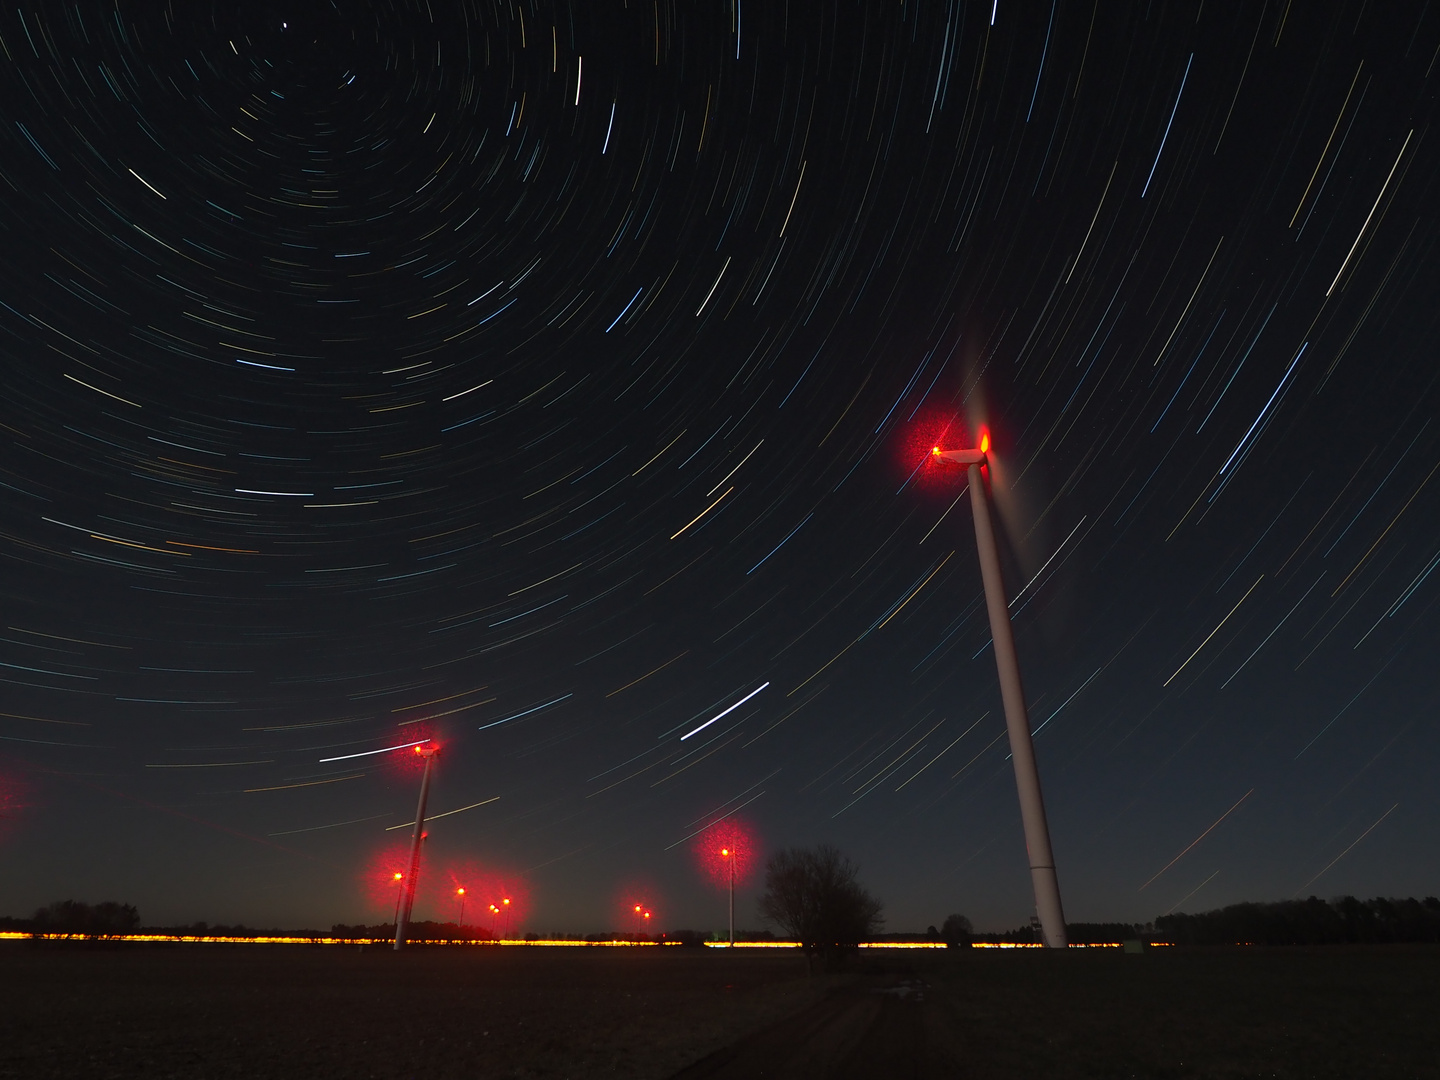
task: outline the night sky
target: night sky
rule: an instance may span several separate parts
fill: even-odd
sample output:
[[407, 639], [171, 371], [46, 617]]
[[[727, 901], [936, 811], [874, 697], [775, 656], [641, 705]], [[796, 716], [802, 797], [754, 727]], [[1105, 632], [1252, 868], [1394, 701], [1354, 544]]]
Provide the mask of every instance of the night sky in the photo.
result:
[[[1071, 920], [1142, 919], [1249, 899], [1440, 892], [1440, 731], [1440, 470], [1435, 112], [1440, 6], [1354, 3], [630, 2], [21, 3], [0, 14], [0, 588], [0, 912], [22, 915], [59, 898], [133, 901], [147, 921], [313, 926], [391, 918], [389, 872], [415, 810], [414, 754], [353, 755], [433, 737], [443, 745], [431, 798], [432, 823], [417, 917], [452, 917], [455, 881], [514, 893], [530, 930], [622, 929], [632, 900], [667, 927], [722, 927], [725, 907], [694, 851], [698, 829], [739, 822], [756, 853], [828, 840], [854, 857], [898, 932], [964, 912], [981, 928], [1018, 926], [1034, 910], [962, 475], [927, 464], [927, 450], [993, 440], [991, 480], [1066, 913]], [[754, 877], [740, 895], [741, 926], [756, 926]]]

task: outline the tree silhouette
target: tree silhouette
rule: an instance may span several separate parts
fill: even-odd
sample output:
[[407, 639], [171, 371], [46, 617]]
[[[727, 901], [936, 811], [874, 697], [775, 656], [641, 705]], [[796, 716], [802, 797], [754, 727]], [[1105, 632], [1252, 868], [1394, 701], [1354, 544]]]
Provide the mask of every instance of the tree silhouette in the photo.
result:
[[776, 853], [767, 863], [764, 893], [760, 900], [761, 914], [804, 948], [808, 962], [821, 953], [832, 966], [882, 926], [882, 902], [865, 890], [857, 881], [859, 867], [833, 846], [821, 845], [811, 848], [784, 849]]
[[941, 938], [949, 948], [966, 947], [972, 945], [973, 925], [967, 917], [957, 914], [947, 915], [940, 932]]

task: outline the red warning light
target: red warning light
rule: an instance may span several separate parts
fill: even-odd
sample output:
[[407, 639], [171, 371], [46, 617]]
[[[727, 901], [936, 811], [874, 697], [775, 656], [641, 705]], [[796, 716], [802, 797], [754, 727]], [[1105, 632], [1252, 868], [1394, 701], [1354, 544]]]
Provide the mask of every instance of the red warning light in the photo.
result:
[[947, 450], [964, 447], [966, 443], [964, 425], [955, 413], [939, 408], [925, 407], [911, 420], [898, 428], [892, 437], [894, 445], [897, 481], [912, 489], [931, 491], [938, 495], [948, 493], [953, 500], [957, 482], [964, 484], [964, 473], [948, 467], [940, 455]]
[[616, 925], [622, 934], [644, 936], [653, 921], [657, 921], [656, 912], [655, 893], [648, 883], [631, 882], [622, 886], [615, 898]]
[[[464, 903], [473, 923], [478, 918], [484, 929], [489, 930], [497, 937], [507, 937], [522, 929], [529, 912], [529, 891], [522, 879], [501, 869], [464, 858], [460, 858], [444, 866], [442, 880], [447, 880], [454, 899]], [[422, 889], [426, 880], [422, 875]]]
[[436, 756], [440, 748], [427, 731], [412, 729], [402, 732], [400, 746], [394, 748], [396, 752], [383, 754], [380, 759], [388, 770], [395, 774], [409, 778], [417, 778], [432, 757]]
[[[408, 838], [400, 839], [393, 832], [382, 845], [371, 852], [359, 870], [357, 890], [369, 911], [387, 916], [393, 912], [397, 894], [402, 893], [409, 876], [409, 849]], [[422, 871], [419, 880], [424, 883], [426, 874]]]
[[720, 821], [700, 833], [694, 842], [694, 852], [708, 876], [716, 886], [728, 887], [732, 874], [737, 882], [743, 882], [755, 868], [759, 854], [758, 845], [751, 828], [732, 818]]

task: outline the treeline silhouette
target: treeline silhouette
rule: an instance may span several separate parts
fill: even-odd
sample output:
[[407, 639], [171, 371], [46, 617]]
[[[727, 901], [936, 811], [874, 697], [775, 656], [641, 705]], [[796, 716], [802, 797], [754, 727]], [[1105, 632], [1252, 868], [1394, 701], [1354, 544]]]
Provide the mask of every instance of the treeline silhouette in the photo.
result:
[[1227, 945], [1231, 944], [1302, 945], [1378, 943], [1440, 943], [1440, 900], [1435, 897], [1398, 899], [1378, 897], [1363, 901], [1347, 896], [1327, 902], [1313, 896], [1307, 899], [1262, 903], [1241, 903], [1202, 913], [1165, 915], [1154, 920], [1158, 938], [1180, 945]]
[[[1307, 899], [1270, 902], [1245, 902], [1210, 911], [1159, 916], [1151, 923], [1067, 923], [1067, 936], [1072, 945], [1102, 944], [1135, 940], [1182, 945], [1284, 945], [1440, 943], [1440, 899], [1428, 896], [1422, 900], [1378, 897], [1363, 901], [1351, 896], [1325, 901], [1313, 896]], [[972, 934], [972, 940], [978, 943], [1036, 944], [1042, 940], [1034, 924], [1007, 931]]]
[[136, 905], [115, 901], [106, 901], [94, 904], [70, 899], [53, 902], [36, 910], [30, 918], [0, 916], [0, 931], [17, 932], [41, 935], [70, 935], [95, 939], [112, 938], [135, 934], [161, 934], [181, 936], [215, 937], [295, 936], [316, 938], [323, 936], [318, 930], [301, 930], [259, 929], [239, 924], [232, 925], [212, 924], [202, 921], [182, 925], [144, 926]]
[[[1440, 900], [1432, 896], [1421, 900], [1378, 897], [1363, 901], [1351, 896], [1325, 901], [1313, 896], [1305, 900], [1240, 903], [1205, 912], [1163, 915], [1148, 923], [1067, 923], [1069, 941], [1076, 945], [1111, 943], [1135, 939], [1179, 945], [1294, 945], [1440, 943]], [[64, 899], [37, 910], [31, 919], [0, 917], [0, 930], [107, 938], [142, 931], [138, 910], [132, 904], [110, 901], [94, 904]], [[890, 940], [939, 940], [959, 946], [974, 943], [1039, 943], [1039, 933], [1033, 924], [998, 933], [974, 933], [965, 917], [952, 914], [941, 932], [930, 926], [928, 933], [879, 935]], [[180, 926], [143, 928], [145, 932], [217, 937], [280, 936], [323, 937], [319, 931], [258, 931], [250, 927], [211, 925], [201, 922]], [[446, 922], [421, 921], [410, 924], [413, 940], [496, 940], [497, 936], [490, 928]], [[702, 946], [709, 935], [690, 929], [650, 937], [617, 933], [580, 935], [557, 933], [545, 936], [558, 940], [590, 941], [647, 939]], [[394, 939], [394, 923], [366, 925], [335, 924], [330, 931], [332, 937], [381, 942]], [[737, 940], [774, 940], [770, 932], [737, 933]]]
[[140, 927], [140, 918], [137, 908], [133, 905], [112, 901], [106, 901], [93, 905], [73, 899], [54, 902], [36, 911], [30, 923], [34, 931], [42, 933], [61, 933], [103, 936], [133, 933]]

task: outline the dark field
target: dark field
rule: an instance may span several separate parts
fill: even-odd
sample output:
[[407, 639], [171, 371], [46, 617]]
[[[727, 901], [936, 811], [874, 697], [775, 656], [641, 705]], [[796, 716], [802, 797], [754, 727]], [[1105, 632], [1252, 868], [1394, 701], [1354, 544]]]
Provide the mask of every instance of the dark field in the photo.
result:
[[0, 1073], [4, 1077], [302, 1078], [683, 1077], [1440, 1077], [1440, 950], [1433, 947], [1332, 947], [1312, 949], [1158, 950], [1137, 957], [1112, 950], [866, 953], [849, 975], [806, 979], [802, 959], [789, 952], [681, 949], [539, 948], [417, 950], [398, 956], [385, 951], [281, 946], [12, 946], [0, 946]]

